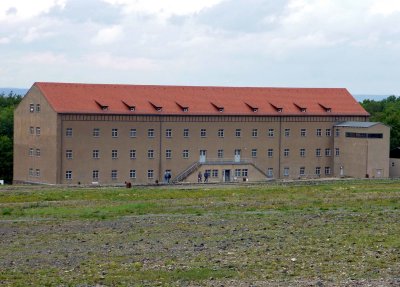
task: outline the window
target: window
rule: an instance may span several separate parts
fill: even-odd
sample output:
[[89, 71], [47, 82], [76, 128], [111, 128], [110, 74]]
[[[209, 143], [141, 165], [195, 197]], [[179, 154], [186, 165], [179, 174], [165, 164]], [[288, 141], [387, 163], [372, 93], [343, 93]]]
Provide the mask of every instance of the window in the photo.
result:
[[270, 178], [274, 177], [273, 176], [273, 168], [268, 168], [267, 171], [267, 176]]
[[171, 138], [172, 136], [172, 129], [166, 129], [165, 134], [167, 138]]
[[395, 162], [392, 162], [391, 165], [393, 167], [395, 167]]
[[322, 175], [321, 174], [321, 167], [316, 167], [315, 170], [315, 174], [318, 176]]
[[33, 168], [29, 168], [29, 176], [32, 177], [34, 176], [34, 173]]
[[273, 156], [273, 149], [268, 149], [267, 154], [269, 158], [272, 158]]
[[66, 158], [68, 159], [72, 159], [73, 158], [73, 154], [72, 150], [66, 150]]
[[330, 175], [331, 173], [331, 168], [329, 167], [325, 167], [325, 175]]
[[326, 136], [330, 137], [331, 135], [331, 129], [326, 129], [325, 133], [326, 135]]
[[117, 128], [113, 128], [112, 131], [112, 137], [114, 138], [118, 137], [118, 129]]
[[34, 150], [35, 149], [31, 148], [29, 150], [29, 156], [33, 156], [34, 154]]
[[36, 112], [40, 112], [41, 111], [41, 107], [40, 104], [36, 104]]
[[135, 128], [131, 128], [133, 129], [130, 129], [130, 131], [129, 135], [131, 138], [135, 138], [137, 135], [137, 130]]
[[130, 159], [136, 159], [136, 150], [132, 150], [134, 149], [130, 150]]
[[340, 156], [340, 149], [339, 148], [335, 148], [335, 156]]
[[258, 157], [257, 156], [257, 149], [252, 149], [251, 152], [251, 156], [254, 158]]
[[240, 177], [241, 175], [242, 170], [240, 169], [235, 169], [235, 177]]
[[39, 157], [41, 156], [41, 150], [40, 149], [36, 149], [36, 156]]
[[189, 159], [189, 150], [185, 149], [187, 150], [183, 150], [182, 154], [183, 158], [187, 159], [188, 157]]
[[68, 170], [65, 172], [65, 179], [67, 180], [71, 180], [72, 178], [72, 171]]
[[93, 170], [92, 173], [92, 178], [95, 182], [96, 181], [99, 179], [99, 171], [97, 170]]
[[118, 171], [116, 170], [112, 170], [111, 173], [111, 178], [112, 180], [116, 180], [118, 177]]
[[154, 157], [154, 150], [148, 150], [147, 155], [147, 156], [149, 159], [153, 159]]
[[247, 177], [248, 175], [248, 169], [242, 169], [242, 175], [243, 177]]
[[30, 104], [29, 109], [29, 110], [32, 114], [34, 111], [34, 104], [32, 104], [34, 103]]
[[274, 137], [274, 129], [268, 129], [268, 137]]
[[202, 137], [206, 137], [206, 129], [201, 129], [200, 132], [200, 136]]
[[36, 134], [38, 137], [41, 133], [41, 128], [40, 127], [36, 127]]
[[218, 132], [218, 137], [223, 138], [224, 136], [224, 129], [219, 129]]
[[288, 128], [287, 127], [284, 131], [284, 135], [285, 137], [289, 137], [290, 135], [290, 129]]
[[300, 167], [299, 171], [299, 175], [302, 176], [306, 175], [305, 174], [305, 167]]
[[148, 137], [150, 138], [154, 138], [155, 131], [153, 130], [155, 129], [148, 129]]
[[316, 135], [317, 137], [321, 137], [322, 135], [322, 130], [321, 129], [317, 129], [316, 131]]
[[118, 150], [112, 150], [112, 159], [117, 159], [118, 157]]
[[338, 137], [340, 136], [340, 129], [337, 128], [335, 131], [335, 136]]
[[93, 128], [93, 129], [92, 133], [93, 137], [99, 137], [100, 135], [100, 129], [98, 128]]
[[36, 169], [35, 174], [36, 177], [40, 177], [40, 169]]
[[288, 157], [289, 155], [290, 150], [286, 148], [285, 150], [284, 148], [284, 157]]
[[131, 179], [135, 179], [136, 177], [136, 170], [131, 169], [129, 173], [129, 176]]
[[217, 169], [213, 169], [212, 171], [212, 175], [211, 173], [212, 177], [217, 178], [218, 176], [218, 170]]
[[252, 137], [258, 137], [258, 129], [252, 129]]
[[65, 133], [66, 137], [72, 137], [73, 133], [73, 129], [71, 128], [66, 128], [66, 135]]
[[306, 149], [302, 148], [300, 150], [300, 157], [305, 157], [305, 150]]
[[92, 152], [92, 156], [94, 159], [98, 159], [99, 157], [99, 150], [93, 150]]
[[316, 157], [321, 157], [321, 150], [322, 149], [318, 148], [316, 150]]
[[300, 131], [300, 135], [301, 137], [305, 137], [306, 135], [306, 129], [301, 129]]
[[147, 174], [148, 179], [152, 179], [154, 176], [154, 170], [149, 170], [148, 169]]
[[241, 137], [241, 129], [236, 129], [235, 132], [235, 136], [237, 137]]
[[223, 149], [219, 149], [217, 152], [217, 157], [219, 158], [223, 158], [224, 156], [224, 154]]
[[284, 169], [284, 174], [282, 174], [286, 177], [289, 176], [289, 169], [290, 168], [286, 167]]
[[31, 126], [30, 129], [30, 134], [33, 135], [34, 133], [34, 127]]
[[186, 127], [183, 131], [183, 135], [185, 138], [189, 137], [189, 129], [187, 128]]
[[325, 151], [325, 156], [330, 157], [331, 155], [331, 149], [330, 148], [326, 148]]
[[171, 159], [172, 155], [172, 151], [168, 149], [167, 151], [166, 149], [166, 157], [167, 159]]

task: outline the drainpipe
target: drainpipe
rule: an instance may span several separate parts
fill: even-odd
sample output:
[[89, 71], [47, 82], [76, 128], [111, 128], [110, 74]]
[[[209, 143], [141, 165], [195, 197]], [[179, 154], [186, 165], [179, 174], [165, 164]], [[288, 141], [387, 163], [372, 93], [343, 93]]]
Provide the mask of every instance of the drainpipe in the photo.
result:
[[162, 170], [161, 172], [162, 164], [162, 119], [160, 115], [159, 118], [159, 154], [159, 169], [158, 178], [159, 182], [162, 182]]

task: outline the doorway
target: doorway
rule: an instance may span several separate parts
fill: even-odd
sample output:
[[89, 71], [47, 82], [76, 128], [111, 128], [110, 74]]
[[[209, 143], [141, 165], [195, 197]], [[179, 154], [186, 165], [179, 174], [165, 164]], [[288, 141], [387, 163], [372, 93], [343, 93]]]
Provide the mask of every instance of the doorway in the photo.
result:
[[230, 182], [231, 180], [231, 171], [229, 169], [225, 169], [224, 171], [223, 169], [223, 182]]

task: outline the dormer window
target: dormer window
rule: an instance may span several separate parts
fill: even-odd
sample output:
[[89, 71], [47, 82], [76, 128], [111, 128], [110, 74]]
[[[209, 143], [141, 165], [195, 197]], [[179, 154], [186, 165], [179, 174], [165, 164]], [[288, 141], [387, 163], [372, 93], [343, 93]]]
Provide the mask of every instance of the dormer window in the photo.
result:
[[136, 110], [136, 109], [135, 105], [127, 103], [128, 102], [122, 101], [124, 104], [129, 110], [129, 111], [133, 111], [132, 112]]
[[109, 106], [101, 103], [97, 101], [95, 101], [98, 106], [99, 106], [101, 110], [106, 111], [108, 110]]
[[129, 110], [131, 111], [135, 111], [135, 107], [130, 107]]
[[157, 112], [161, 112], [162, 110], [162, 106], [157, 105], [151, 102], [149, 102]]
[[219, 104], [211, 103], [216, 109], [217, 111], [222, 113], [223, 111], [224, 113], [224, 107], [223, 106]]
[[329, 113], [333, 110], [330, 108], [326, 108], [326, 110], [325, 111]]
[[160, 112], [161, 110], [162, 112], [162, 107], [156, 107], [156, 111]]
[[224, 110], [224, 108], [218, 108], [219, 113], [220, 112], [223, 112]]
[[276, 109], [278, 113], [279, 111], [281, 113], [283, 110], [283, 108], [278, 108]]
[[307, 112], [307, 107], [306, 109], [305, 105], [294, 103], [295, 106], [299, 109], [301, 113], [303, 113]]
[[253, 108], [252, 111], [254, 112], [258, 112], [258, 108]]
[[306, 108], [302, 108], [299, 110], [303, 113], [304, 113], [308, 110]]
[[183, 105], [176, 102], [176, 103], [182, 111], [183, 112], [188, 112], [189, 111], [189, 107], [187, 105]]
[[188, 112], [190, 110], [187, 108], [183, 108], [183, 110], [182, 108], [183, 112]]
[[256, 107], [247, 103], [246, 104], [250, 109], [251, 111], [255, 113], [256, 112], [258, 112], [258, 107]]
[[276, 111], [280, 113], [283, 112], [283, 107], [280, 105], [270, 103], [270, 104]]

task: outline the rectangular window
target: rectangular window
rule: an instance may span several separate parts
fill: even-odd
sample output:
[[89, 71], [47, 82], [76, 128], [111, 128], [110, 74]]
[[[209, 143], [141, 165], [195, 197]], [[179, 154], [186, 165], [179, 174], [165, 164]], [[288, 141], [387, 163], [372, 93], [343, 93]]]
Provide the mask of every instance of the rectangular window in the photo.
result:
[[29, 168], [29, 176], [32, 177], [34, 176], [34, 172], [33, 168]]
[[99, 178], [99, 171], [97, 170], [93, 170], [92, 173], [92, 177], [93, 181], [97, 181]]
[[113, 138], [117, 138], [118, 136], [118, 129], [117, 128], [113, 128], [112, 131], [112, 136]]
[[41, 150], [40, 149], [36, 149], [36, 156], [39, 157], [41, 156]]
[[318, 176], [322, 175], [321, 174], [321, 167], [316, 167], [315, 170], [315, 174]]
[[30, 134], [33, 135], [34, 133], [34, 127], [31, 126], [29, 130], [30, 130]]
[[258, 137], [258, 129], [252, 129], [252, 137]]
[[167, 138], [171, 138], [172, 136], [172, 129], [166, 129], [165, 134]]
[[206, 129], [201, 129], [200, 132], [200, 137], [206, 137]]
[[274, 137], [274, 129], [268, 129], [268, 137]]
[[242, 170], [240, 169], [235, 169], [235, 177], [240, 177], [242, 172]]
[[284, 174], [282, 174], [286, 177], [289, 176], [289, 169], [290, 168], [286, 167], [284, 169]]
[[248, 169], [242, 169], [242, 175], [243, 177], [247, 177], [248, 175]]
[[32, 114], [34, 111], [34, 104], [32, 104], [34, 103], [30, 104], [29, 109], [29, 110]]
[[325, 156], [330, 157], [331, 155], [331, 149], [330, 148], [326, 148], [325, 151]]
[[117, 159], [118, 157], [118, 150], [112, 150], [112, 159]]
[[73, 154], [72, 150], [66, 150], [66, 158], [68, 159], [72, 159], [73, 158]]
[[136, 177], [136, 170], [131, 169], [129, 173], [129, 176], [131, 179], [135, 179]]
[[340, 156], [340, 149], [339, 148], [335, 148], [335, 156]]
[[136, 150], [130, 150], [130, 159], [136, 159]]
[[129, 135], [131, 138], [135, 138], [137, 135], [137, 130], [135, 128], [131, 128], [130, 131]]
[[219, 158], [223, 158], [224, 156], [224, 154], [223, 149], [219, 149], [217, 152], [217, 157]]
[[93, 150], [92, 152], [92, 156], [94, 159], [98, 159], [99, 157], [99, 150]]
[[331, 129], [326, 129], [326, 136], [330, 137], [331, 135]]
[[154, 176], [154, 170], [149, 170], [148, 169], [147, 174], [148, 179], [152, 179]]
[[306, 155], [305, 151], [305, 150], [306, 149], [302, 148], [300, 150], [300, 157], [305, 157], [305, 153]]
[[36, 135], [39, 136], [40, 136], [41, 132], [41, 128], [40, 127], [36, 127]]
[[300, 135], [301, 137], [305, 137], [306, 135], [306, 129], [301, 129], [300, 131]]
[[111, 173], [111, 178], [112, 180], [116, 180], [118, 177], [118, 171], [116, 170], [112, 170]]
[[321, 150], [322, 149], [318, 148], [316, 150], [316, 157], [321, 157]]
[[65, 172], [65, 179], [67, 180], [71, 180], [72, 178], [72, 171], [68, 170]]
[[257, 157], [257, 149], [252, 149], [251, 154], [252, 157], [255, 158]]
[[93, 129], [92, 133], [93, 137], [99, 137], [100, 135], [100, 129], [98, 128], [93, 128]]
[[340, 129], [337, 128], [335, 131], [335, 136], [338, 137], [340, 136]]
[[148, 137], [150, 138], [154, 138], [155, 132], [155, 130], [153, 129], [148, 129]]
[[187, 128], [186, 127], [183, 131], [183, 137], [187, 138], [188, 136], [189, 138], [189, 129]]
[[274, 177], [273, 176], [273, 168], [268, 168], [267, 171], [267, 176], [270, 178]]
[[286, 148], [285, 150], [284, 148], [284, 157], [288, 157], [289, 155], [290, 150]]
[[316, 131], [316, 135], [317, 137], [321, 137], [322, 135], [322, 130], [321, 129], [317, 129]]
[[72, 137], [73, 133], [73, 129], [71, 128], [66, 128], [66, 134], [65, 132], [66, 137]]
[[34, 156], [34, 150], [35, 149], [31, 148], [29, 150], [29, 156]]
[[183, 158], [187, 159], [188, 157], [189, 159], [189, 150], [185, 149], [187, 150], [183, 150], [182, 154]]
[[219, 129], [218, 132], [218, 137], [223, 138], [224, 136], [224, 129]]
[[167, 159], [171, 159], [172, 157], [172, 151], [168, 149], [167, 151], [166, 149], [166, 157]]
[[287, 127], [284, 131], [284, 135], [285, 137], [289, 137], [290, 135], [290, 129], [288, 128]]
[[218, 170], [217, 169], [213, 169], [212, 172], [212, 177], [217, 178], [218, 176]]
[[36, 104], [36, 112], [40, 112], [41, 110], [41, 105], [40, 104]]
[[148, 150], [147, 155], [148, 159], [153, 159], [154, 157], [154, 150]]
[[331, 168], [329, 167], [325, 167], [325, 175], [330, 175], [331, 173]]
[[268, 149], [267, 154], [268, 157], [271, 158], [273, 157], [273, 149]]
[[237, 137], [241, 137], [241, 129], [236, 129], [235, 132], [235, 136]]
[[305, 167], [300, 167], [299, 171], [299, 175], [302, 176], [306, 175], [305, 174]]
[[40, 177], [40, 169], [36, 169], [35, 177], [36, 175], [36, 177]]

